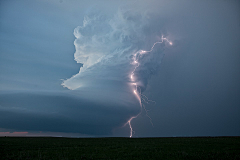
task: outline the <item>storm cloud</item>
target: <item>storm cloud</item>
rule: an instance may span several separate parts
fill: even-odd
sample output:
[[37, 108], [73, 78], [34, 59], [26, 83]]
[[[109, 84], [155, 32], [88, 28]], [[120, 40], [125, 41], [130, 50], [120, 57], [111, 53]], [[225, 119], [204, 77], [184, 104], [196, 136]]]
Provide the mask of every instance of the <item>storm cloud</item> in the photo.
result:
[[92, 91], [82, 89], [81, 91], [68, 93], [69, 92], [24, 92], [16, 93], [7, 92], [9, 93], [0, 94], [1, 107], [0, 105], [0, 124], [1, 128], [7, 128], [19, 131], [26, 131], [59, 132], [64, 132], [79, 133], [89, 135], [108, 136], [112, 134], [113, 128], [122, 127], [132, 115], [135, 115], [139, 113], [138, 101], [134, 101], [134, 97], [126, 93], [125, 96], [133, 98], [119, 99], [109, 92], [104, 91], [98, 92], [96, 90]]
[[[1, 1], [0, 18], [1, 22], [0, 31], [0, 132], [45, 132], [69, 134], [76, 133], [94, 136], [129, 136], [129, 130], [128, 126], [123, 127], [130, 117], [137, 115], [141, 110], [138, 99], [133, 93], [133, 83], [137, 83], [146, 96], [155, 101], [155, 105], [150, 104], [146, 107], [154, 125], [152, 126], [144, 111], [132, 123], [136, 136], [219, 136], [240, 135], [239, 121], [240, 107], [240, 83], [239, 63], [240, 43], [240, 6], [238, 1], [209, 1], [167, 0], [111, 1], [107, 0], [99, 1], [92, 0], [90, 1], [48, 0], [37, 1]], [[134, 80], [131, 82], [130, 75], [135, 67], [133, 63], [133, 55], [140, 50], [150, 50], [154, 43], [161, 40], [162, 35], [173, 42], [172, 47], [165, 42], [156, 45], [151, 53], [142, 55], [138, 60], [140, 64], [134, 73]], [[117, 128], [117, 133], [112, 131]]]
[[[84, 66], [80, 68], [80, 72], [71, 78], [64, 81], [62, 85], [70, 89], [76, 89], [82, 86], [90, 86], [94, 83], [100, 83], [104, 80], [112, 80], [121, 81], [126, 83], [130, 82], [129, 76], [135, 67], [132, 63], [134, 54], [139, 50], [150, 50], [153, 44], [158, 41], [161, 41], [161, 36], [164, 35], [164, 29], [160, 19], [156, 20], [158, 16], [146, 10], [141, 12], [130, 9], [121, 8], [113, 15], [106, 15], [102, 13], [92, 13], [84, 18], [83, 25], [74, 29], [74, 34], [76, 38], [74, 42], [76, 50], [74, 55], [76, 63], [80, 63]], [[147, 81], [150, 76], [155, 73], [163, 57], [165, 48], [165, 43], [156, 45], [154, 51], [149, 54], [145, 54], [139, 58], [140, 64], [135, 73], [137, 78], [135, 82], [141, 84], [143, 88], [147, 85]]]

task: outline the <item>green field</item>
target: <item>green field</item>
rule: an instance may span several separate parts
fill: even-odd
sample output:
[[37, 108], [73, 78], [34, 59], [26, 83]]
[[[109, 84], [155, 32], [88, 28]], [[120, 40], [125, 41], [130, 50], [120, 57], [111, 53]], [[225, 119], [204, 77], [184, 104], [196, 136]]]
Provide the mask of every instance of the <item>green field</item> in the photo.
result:
[[26, 137], [0, 137], [0, 159], [48, 159], [46, 160], [55, 159], [142, 159], [146, 160], [153, 159], [200, 159], [198, 160], [207, 159], [232, 159], [230, 160], [240, 159], [240, 137], [200, 137], [188, 138], [184, 137], [168, 138], [66, 138]]

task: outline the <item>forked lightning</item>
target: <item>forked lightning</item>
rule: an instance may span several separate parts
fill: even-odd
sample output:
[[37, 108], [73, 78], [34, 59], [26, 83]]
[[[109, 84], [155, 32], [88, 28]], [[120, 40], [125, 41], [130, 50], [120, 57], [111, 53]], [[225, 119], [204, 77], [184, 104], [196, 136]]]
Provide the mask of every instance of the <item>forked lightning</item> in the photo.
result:
[[153, 125], [152, 120], [149, 116], [144, 104], [141, 102], [143, 101], [147, 103], [151, 102], [155, 103], [155, 102], [148, 99], [145, 95], [141, 93], [141, 89], [137, 84], [135, 81], [134, 74], [136, 70], [140, 65], [139, 61], [138, 61], [141, 56], [141, 55], [151, 53], [153, 50], [155, 46], [155, 45], [163, 43], [165, 40], [169, 45], [173, 45], [173, 43], [166, 38], [165, 39], [162, 35], [161, 40], [162, 41], [155, 42], [151, 48], [152, 49], [148, 51], [142, 50], [140, 50], [135, 53], [134, 52], [132, 64], [136, 66], [134, 68], [130, 75], [130, 78], [133, 83], [132, 84], [134, 87], [133, 92], [136, 96], [139, 101], [141, 107], [141, 111], [138, 115], [131, 117], [128, 121], [124, 126], [127, 124], [129, 125], [130, 129], [130, 139], [133, 135], [134, 131], [132, 127], [131, 122], [134, 118], [137, 118], [139, 114], [141, 114], [143, 108], [145, 110], [146, 114], [149, 118], [152, 125]]

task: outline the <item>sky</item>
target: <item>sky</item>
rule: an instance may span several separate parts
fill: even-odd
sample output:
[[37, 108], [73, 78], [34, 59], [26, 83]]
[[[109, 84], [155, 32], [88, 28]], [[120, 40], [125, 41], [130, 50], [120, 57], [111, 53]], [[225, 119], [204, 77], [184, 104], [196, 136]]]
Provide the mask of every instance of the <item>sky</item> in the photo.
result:
[[53, 136], [76, 137], [130, 137], [164, 137], [187, 136], [240, 136], [240, 17], [240, 3], [236, 0], [193, 1], [185, 0], [148, 0], [128, 0], [116, 1], [104, 0], [100, 1], [94, 0], [11, 0], [7, 1], [0, 1], [0, 136]]

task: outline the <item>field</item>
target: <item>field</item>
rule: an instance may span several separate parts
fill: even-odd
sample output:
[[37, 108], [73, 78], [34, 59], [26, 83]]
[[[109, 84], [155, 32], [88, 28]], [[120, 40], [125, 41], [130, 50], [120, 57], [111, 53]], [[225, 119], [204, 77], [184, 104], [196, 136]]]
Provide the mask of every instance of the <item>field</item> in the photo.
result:
[[240, 159], [240, 137], [195, 137], [189, 138], [185, 137], [167, 138], [70, 138], [24, 137], [0, 137], [0, 159], [48, 159], [46, 160], [55, 159], [139, 159], [147, 160], [152, 159], [200, 159], [198, 160], [207, 159]]

